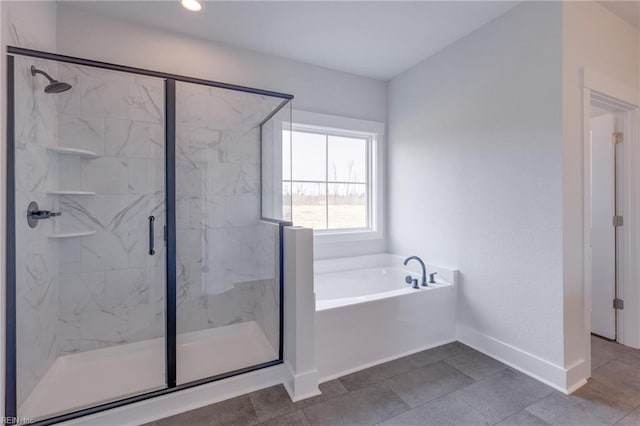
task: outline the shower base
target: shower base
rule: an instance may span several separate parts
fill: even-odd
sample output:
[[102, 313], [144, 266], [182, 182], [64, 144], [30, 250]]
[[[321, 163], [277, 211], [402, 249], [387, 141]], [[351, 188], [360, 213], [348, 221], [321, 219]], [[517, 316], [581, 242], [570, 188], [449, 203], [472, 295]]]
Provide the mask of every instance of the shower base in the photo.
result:
[[[164, 388], [165, 384], [165, 338], [154, 339], [62, 356], [56, 359], [38, 384], [19, 409], [19, 416], [40, 419]], [[277, 359], [278, 355], [256, 322], [252, 321], [227, 326], [180, 334], [177, 340], [177, 383], [181, 384]]]

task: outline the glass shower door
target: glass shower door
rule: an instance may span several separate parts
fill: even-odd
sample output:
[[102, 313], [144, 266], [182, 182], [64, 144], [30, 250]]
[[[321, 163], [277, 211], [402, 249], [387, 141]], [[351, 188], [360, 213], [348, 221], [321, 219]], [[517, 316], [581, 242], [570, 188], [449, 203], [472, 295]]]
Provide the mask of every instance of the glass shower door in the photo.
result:
[[177, 280], [177, 384], [184, 384], [211, 377], [217, 377], [279, 360], [280, 297], [278, 259], [278, 224], [261, 221], [261, 155], [260, 123], [282, 103], [282, 99], [197, 84], [178, 82], [176, 86], [176, 182]]
[[[19, 56], [15, 60], [14, 86], [15, 126], [16, 340], [16, 399], [19, 416], [37, 419], [47, 418], [147, 392], [165, 387], [165, 330], [166, 258], [163, 231], [165, 220], [165, 193], [164, 80], [120, 72]], [[45, 72], [60, 82], [55, 86], [44, 76]]]

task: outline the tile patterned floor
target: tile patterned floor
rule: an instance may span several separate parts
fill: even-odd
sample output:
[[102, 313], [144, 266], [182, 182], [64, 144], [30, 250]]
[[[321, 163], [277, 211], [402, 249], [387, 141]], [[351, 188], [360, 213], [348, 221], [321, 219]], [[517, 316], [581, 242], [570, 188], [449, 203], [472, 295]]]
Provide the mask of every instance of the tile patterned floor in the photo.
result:
[[425, 351], [364, 370], [321, 385], [322, 395], [295, 403], [291, 401], [283, 386], [276, 386], [151, 423], [147, 426], [198, 425], [250, 425], [273, 426], [299, 425], [392, 426], [427, 425], [571, 425], [582, 426], [601, 425], [640, 426], [640, 350], [631, 349], [594, 337], [592, 341], [593, 378], [573, 395], [567, 396], [480, 353], [458, 342]]

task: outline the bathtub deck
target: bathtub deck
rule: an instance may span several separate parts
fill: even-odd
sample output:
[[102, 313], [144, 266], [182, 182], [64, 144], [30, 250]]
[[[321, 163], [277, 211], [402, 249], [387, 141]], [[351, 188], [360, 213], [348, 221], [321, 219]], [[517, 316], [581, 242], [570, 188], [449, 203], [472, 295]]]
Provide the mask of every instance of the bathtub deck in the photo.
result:
[[[56, 359], [43, 378], [19, 409], [19, 416], [39, 419], [82, 408], [164, 388], [165, 384], [165, 342], [163, 338], [155, 339], [63, 356]], [[177, 380], [179, 384], [274, 360], [277, 355], [258, 325], [253, 321], [178, 335], [177, 360]]]

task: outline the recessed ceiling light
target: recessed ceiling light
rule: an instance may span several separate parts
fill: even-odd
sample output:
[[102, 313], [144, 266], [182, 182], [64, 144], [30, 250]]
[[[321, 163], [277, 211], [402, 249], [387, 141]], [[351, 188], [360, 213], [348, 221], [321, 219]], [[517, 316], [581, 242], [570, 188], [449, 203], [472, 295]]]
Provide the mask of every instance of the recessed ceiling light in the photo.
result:
[[190, 11], [197, 12], [202, 10], [202, 5], [199, 0], [181, 0], [181, 3], [184, 8]]

